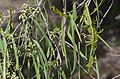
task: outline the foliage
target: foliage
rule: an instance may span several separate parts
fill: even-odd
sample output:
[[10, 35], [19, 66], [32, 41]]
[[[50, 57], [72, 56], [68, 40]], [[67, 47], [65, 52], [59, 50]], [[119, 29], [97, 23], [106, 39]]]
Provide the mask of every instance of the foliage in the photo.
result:
[[[91, 1], [83, 1], [82, 3], [74, 2], [72, 7], [73, 7], [71, 11], [66, 11], [66, 0], [63, 0], [63, 11], [61, 11], [54, 6], [50, 2], [50, 0], [48, 2], [50, 6], [46, 6], [47, 2], [42, 0], [38, 1], [38, 0], [33, 2], [38, 5], [32, 6], [32, 7], [27, 4], [23, 4], [21, 12], [19, 19], [22, 21], [14, 28], [12, 20], [10, 19], [9, 20], [5, 30], [4, 31], [1, 27], [0, 30], [1, 37], [0, 40], [0, 51], [1, 55], [0, 72], [3, 79], [9, 78], [12, 79], [19, 79], [17, 78], [24, 79], [35, 79], [45, 79], [43, 78], [49, 79], [54, 78], [59, 79], [63, 78], [64, 79], [71, 78], [74, 73], [78, 72], [80, 78], [81, 74], [80, 71], [83, 70], [82, 72], [86, 73], [88, 75], [92, 78], [95, 78], [90, 73], [92, 69], [96, 72], [97, 78], [98, 79], [99, 79], [99, 75], [98, 62], [95, 53], [97, 47], [97, 43], [99, 39], [102, 41], [110, 48], [110, 47], [99, 35], [102, 31], [103, 30], [99, 28], [98, 29], [100, 17], [99, 19], [100, 14], [99, 7], [103, 1], [99, 3], [95, 0]], [[53, 23], [50, 23], [49, 18], [50, 14], [46, 8], [50, 8], [53, 12], [62, 18], [61, 21], [59, 21], [61, 25], [57, 27], [53, 28], [52, 27]], [[89, 11], [89, 4], [93, 2], [96, 6], [92, 12]], [[10, 17], [13, 15], [11, 7], [9, 5], [10, 9]], [[78, 11], [81, 7], [83, 10], [81, 9], [81, 15], [79, 15]], [[27, 71], [27, 75], [25, 75], [24, 71], [24, 66]], [[66, 75], [69, 71], [70, 75]], [[95, 15], [96, 16], [92, 17], [94, 13]]]

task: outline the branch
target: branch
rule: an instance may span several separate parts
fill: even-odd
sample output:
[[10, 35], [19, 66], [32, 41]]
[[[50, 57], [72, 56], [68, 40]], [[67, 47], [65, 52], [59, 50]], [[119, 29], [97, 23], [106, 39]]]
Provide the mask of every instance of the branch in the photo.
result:
[[115, 0], [112, 0], [112, 1], [109, 7], [102, 18], [99, 24], [100, 25], [96, 27], [99, 28], [103, 21], [106, 16], [110, 10], [113, 5], [114, 1]]

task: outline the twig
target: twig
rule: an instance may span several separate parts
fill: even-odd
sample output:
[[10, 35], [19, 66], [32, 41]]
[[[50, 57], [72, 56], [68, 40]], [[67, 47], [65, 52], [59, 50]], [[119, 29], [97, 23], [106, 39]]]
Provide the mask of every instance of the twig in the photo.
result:
[[85, 5], [86, 0], [85, 0], [79, 4], [77, 8], [81, 7], [84, 3]]
[[77, 9], [84, 5], [86, 1], [88, 2], [88, 7], [91, 2], [91, 0], [84, 0], [84, 1], [79, 4], [77, 8]]
[[48, 33], [48, 37], [55, 47], [55, 49], [57, 52], [57, 58], [59, 61], [61, 65], [62, 62], [59, 50], [57, 46], [54, 41], [50, 38], [50, 36], [48, 28], [48, 15], [46, 10], [44, 6], [45, 13], [46, 15], [46, 19], [44, 16], [42, 12], [41, 13], [42, 16], [45, 22], [46, 30], [47, 35]]
[[40, 42], [45, 38], [45, 34], [40, 40], [39, 42]]
[[20, 26], [23, 22], [20, 22], [17, 26], [13, 32], [14, 35], [15, 33]]
[[88, 75], [93, 79], [95, 79], [93, 76], [88, 73], [89, 72], [85, 70], [87, 69], [82, 68], [84, 67], [82, 66], [78, 63], [78, 66]]
[[114, 1], [115, 0], [112, 0], [112, 1], [109, 7], [102, 18], [99, 24], [100, 25], [96, 27], [99, 28], [103, 21], [106, 16], [110, 10], [113, 5]]
[[67, 44], [72, 48], [74, 48], [73, 45], [72, 46], [69, 42], [65, 41], [66, 45]]
[[109, 56], [113, 56], [118, 57], [120, 56], [120, 54], [108, 53]]
[[120, 74], [118, 74], [118, 75], [112, 78], [112, 79], [116, 79], [116, 78], [120, 77]]

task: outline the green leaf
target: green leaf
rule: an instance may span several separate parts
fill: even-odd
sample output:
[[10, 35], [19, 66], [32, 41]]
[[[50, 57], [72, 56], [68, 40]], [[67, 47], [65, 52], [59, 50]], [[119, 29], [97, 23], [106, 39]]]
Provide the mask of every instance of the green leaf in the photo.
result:
[[90, 27], [87, 29], [89, 34], [92, 34], [92, 28]]
[[93, 51], [95, 51], [97, 47], [97, 43], [95, 42], [94, 41], [92, 47], [93, 45], [92, 49], [93, 47]]
[[76, 21], [77, 17], [77, 12], [76, 8], [77, 10], [76, 6], [77, 2], [74, 2], [73, 7], [73, 13], [72, 13], [74, 21]]
[[84, 21], [85, 19], [85, 24], [88, 25], [92, 25], [92, 21], [90, 15], [88, 5], [87, 1], [85, 4], [85, 8], [83, 14], [85, 16]]
[[62, 70], [62, 75], [63, 79], [67, 79], [66, 76], [65, 72]]
[[4, 46], [5, 48], [4, 43], [0, 37], [0, 50], [3, 55], [4, 51]]
[[93, 56], [90, 56], [88, 64], [86, 65], [88, 68], [92, 67], [93, 63], [94, 63], [94, 59]]
[[72, 29], [73, 27], [73, 31], [75, 27], [75, 30], [78, 36], [80, 42], [82, 42], [81, 36], [76, 24], [74, 20], [73, 21], [73, 16], [69, 13], [70, 20], [72, 24], [71, 25]]
[[62, 42], [61, 46], [63, 55], [65, 58], [66, 65], [68, 68], [68, 62], [66, 49], [65, 37], [64, 28], [64, 20], [62, 20], [61, 30], [62, 36], [61, 35]]
[[32, 54], [33, 63], [36, 73], [36, 78], [39, 79], [40, 79], [39, 67], [38, 67], [36, 62], [35, 59], [37, 56], [33, 55]]
[[109, 46], [109, 44], [97, 34], [98, 38], [109, 48], [112, 50], [114, 50], [110, 47], [112, 46]]
[[88, 60], [86, 56], [80, 51], [79, 52], [80, 56], [87, 60]]
[[70, 24], [72, 33], [70, 39], [72, 43], [74, 48], [73, 49], [74, 62], [72, 72], [71, 71], [72, 75], [75, 70], [76, 66], [77, 56], [76, 52], [77, 50], [77, 46], [75, 42], [75, 41], [74, 37], [75, 39], [74, 34], [74, 30], [75, 32], [74, 27], [74, 22], [73, 17], [69, 12], [70, 20]]
[[47, 58], [49, 58], [50, 54], [50, 47], [49, 45], [47, 52]]
[[14, 51], [16, 62], [16, 69], [19, 69], [19, 62], [18, 51], [17, 53], [18, 50], [16, 45], [15, 42], [14, 38], [12, 38], [13, 49]]
[[63, 17], [67, 17], [66, 18], [69, 16], [63, 13], [58, 9], [54, 6], [52, 4], [50, 7], [53, 11], [55, 13]]
[[43, 65], [44, 69], [44, 72], [46, 79], [48, 79], [49, 75], [48, 77], [48, 64], [47, 59], [43, 50], [40, 45], [37, 41], [33, 39], [33, 41], [36, 45], [40, 52], [40, 54], [42, 57], [44, 61]]
[[46, 33], [45, 33], [43, 28], [42, 28], [40, 24], [37, 20], [33, 19], [33, 20], [35, 23], [35, 24], [39, 30], [40, 32], [41, 30], [42, 35], [46, 35]]

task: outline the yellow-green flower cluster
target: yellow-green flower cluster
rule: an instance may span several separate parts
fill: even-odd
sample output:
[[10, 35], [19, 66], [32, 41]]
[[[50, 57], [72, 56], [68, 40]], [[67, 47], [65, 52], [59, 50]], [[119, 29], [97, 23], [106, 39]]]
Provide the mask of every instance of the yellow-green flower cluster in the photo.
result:
[[12, 79], [19, 79], [19, 78], [16, 74], [15, 72], [11, 73], [13, 74], [7, 73], [7, 78]]
[[53, 39], [57, 37], [58, 38], [59, 37], [61, 32], [60, 28], [56, 28], [52, 31], [50, 31], [50, 38]]
[[6, 17], [4, 14], [4, 13], [1, 12], [0, 15], [0, 25], [5, 21]]
[[24, 4], [22, 5], [21, 16], [20, 14], [19, 19], [23, 20], [21, 21], [25, 20], [30, 16], [34, 17], [38, 12], [39, 14], [39, 12], [36, 8], [28, 6], [28, 4]]

